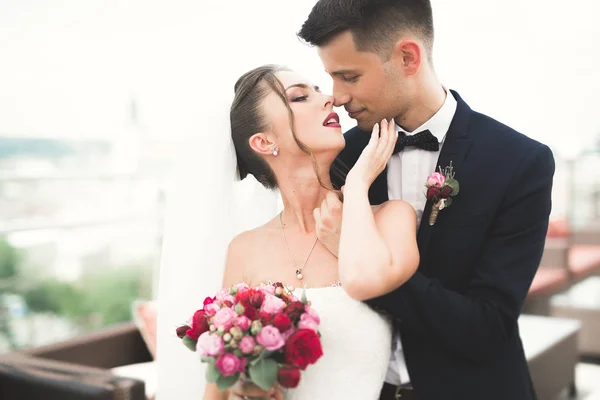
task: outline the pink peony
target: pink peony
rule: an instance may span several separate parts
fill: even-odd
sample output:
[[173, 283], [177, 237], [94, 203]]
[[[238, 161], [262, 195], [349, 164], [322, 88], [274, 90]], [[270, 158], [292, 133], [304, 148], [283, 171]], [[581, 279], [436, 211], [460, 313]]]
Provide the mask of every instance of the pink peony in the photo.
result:
[[248, 329], [250, 326], [251, 321], [245, 316], [240, 316], [236, 318], [235, 318], [233, 322], [234, 326], [236, 326], [240, 328], [240, 329], [244, 331]]
[[256, 288], [256, 289], [264, 293], [265, 294], [269, 294], [274, 295], [275, 291], [275, 287], [271, 285], [261, 285]]
[[283, 300], [276, 296], [267, 293], [261, 307], [261, 311], [270, 314], [276, 314], [280, 312], [285, 308], [286, 304]]
[[262, 328], [257, 336], [257, 340], [260, 345], [266, 349], [270, 351], [274, 351], [278, 350], [284, 346], [285, 342], [281, 334], [278, 329], [273, 326], [268, 325]]
[[241, 352], [245, 354], [251, 354], [253, 351], [256, 344], [256, 342], [252, 336], [244, 336], [241, 340], [238, 347]]
[[203, 356], [216, 356], [222, 353], [224, 349], [224, 344], [222, 339], [218, 335], [208, 332], [204, 332], [199, 338], [197, 344], [197, 349], [201, 354]]
[[220, 356], [217, 360], [215, 365], [219, 371], [223, 376], [232, 376], [239, 372], [240, 372], [240, 368], [241, 364], [240, 360], [237, 356], [227, 353]]
[[226, 331], [232, 327], [234, 319], [237, 317], [237, 313], [233, 309], [229, 308], [221, 308], [215, 315], [212, 320], [212, 324], [213, 324], [218, 328], [222, 327]]
[[308, 329], [317, 332], [318, 326], [318, 322], [317, 322], [307, 313], [306, 313], [301, 316], [299, 323], [298, 321], [298, 329]]
[[212, 302], [214, 303], [209, 304], [205, 307], [205, 311], [207, 315], [212, 316], [216, 314], [220, 309], [221, 308], [219, 304], [216, 302]]
[[439, 188], [443, 186], [445, 182], [445, 176], [442, 174], [438, 172], [433, 172], [435, 173], [430, 174], [427, 179], [426, 184], [427, 187], [435, 187]]

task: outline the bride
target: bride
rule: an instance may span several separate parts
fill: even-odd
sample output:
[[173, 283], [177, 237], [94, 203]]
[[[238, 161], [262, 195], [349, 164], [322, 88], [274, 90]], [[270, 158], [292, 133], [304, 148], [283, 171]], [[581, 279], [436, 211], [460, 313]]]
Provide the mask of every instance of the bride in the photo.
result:
[[[330, 177], [331, 165], [345, 144], [338, 116], [333, 111], [333, 99], [296, 73], [277, 66], [267, 65], [252, 70], [243, 75], [235, 85], [235, 96], [230, 111], [231, 131], [240, 179], [250, 174], [266, 188], [280, 190], [284, 210], [264, 225], [237, 235], [228, 246], [226, 266], [222, 284], [224, 288], [243, 281], [252, 286], [274, 281], [307, 288], [307, 294], [321, 318], [320, 332], [324, 356], [304, 372], [299, 386], [284, 393], [278, 390], [268, 394], [242, 381], [223, 394], [212, 384], [206, 384], [204, 400], [262, 398], [271, 395], [275, 398], [296, 399], [378, 399], [390, 356], [392, 335], [391, 323], [386, 317], [367, 307], [362, 301], [388, 293], [408, 280], [416, 270], [419, 260], [416, 238], [416, 215], [410, 204], [400, 201], [389, 201], [377, 207], [369, 206], [368, 193], [370, 185], [386, 166], [397, 139], [393, 121], [383, 121], [374, 127], [370, 141], [356, 164], [348, 173], [343, 188], [343, 210], [335, 210], [340, 193], [333, 190]], [[322, 211], [342, 212], [342, 227], [339, 244], [323, 244], [317, 235]]]

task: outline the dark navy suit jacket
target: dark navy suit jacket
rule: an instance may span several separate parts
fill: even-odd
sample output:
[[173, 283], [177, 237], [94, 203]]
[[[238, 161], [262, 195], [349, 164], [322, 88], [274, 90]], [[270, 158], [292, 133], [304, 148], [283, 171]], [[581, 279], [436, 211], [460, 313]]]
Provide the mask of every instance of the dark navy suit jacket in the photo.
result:
[[[451, 206], [440, 211], [436, 223], [430, 227], [428, 223], [432, 202], [426, 204], [417, 237], [421, 260], [418, 270], [411, 279], [391, 293], [366, 301], [374, 308], [381, 309], [394, 316], [401, 338], [411, 382], [420, 400], [461, 399], [486, 400], [522, 400], [535, 399], [517, 323], [524, 301], [542, 255], [551, 207], [551, 191], [555, 166], [552, 152], [547, 146], [529, 138], [489, 117], [472, 110], [456, 92], [452, 91], [459, 104], [446, 137], [437, 164], [443, 168], [451, 163], [461, 189]], [[332, 179], [337, 187], [344, 181], [333, 171], [350, 167], [355, 163], [369, 139], [370, 134], [355, 128], [345, 133], [346, 147], [332, 167]], [[387, 175], [385, 170], [372, 184], [368, 195], [372, 204], [379, 204], [388, 200]]]

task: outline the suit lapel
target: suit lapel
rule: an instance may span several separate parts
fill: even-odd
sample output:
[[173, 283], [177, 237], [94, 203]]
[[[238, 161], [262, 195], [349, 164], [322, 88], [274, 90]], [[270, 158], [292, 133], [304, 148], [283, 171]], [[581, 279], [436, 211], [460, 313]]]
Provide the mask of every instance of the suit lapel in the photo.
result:
[[[438, 159], [437, 166], [443, 169], [447, 166], [449, 166], [451, 161], [454, 168], [456, 179], [460, 182], [461, 169], [471, 142], [467, 135], [468, 126], [471, 109], [460, 97], [455, 91], [451, 91], [457, 101], [457, 110], [447, 133]], [[425, 254], [428, 248], [435, 226], [430, 226], [429, 221], [432, 205], [432, 201], [428, 200], [425, 206], [420, 224], [417, 240], [420, 254]], [[440, 213], [445, 211], [443, 209]]]

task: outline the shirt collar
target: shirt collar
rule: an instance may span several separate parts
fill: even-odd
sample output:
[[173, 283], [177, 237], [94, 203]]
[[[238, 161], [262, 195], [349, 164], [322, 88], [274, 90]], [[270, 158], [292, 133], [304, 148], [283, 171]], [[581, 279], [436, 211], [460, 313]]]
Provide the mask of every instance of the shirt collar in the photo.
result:
[[445, 100], [441, 108], [427, 121], [412, 132], [407, 132], [396, 123], [396, 128], [399, 132], [403, 132], [409, 135], [426, 130], [428, 130], [438, 139], [439, 143], [442, 143], [449, 128], [457, 108], [457, 102], [451, 92], [444, 87], [446, 94]]

